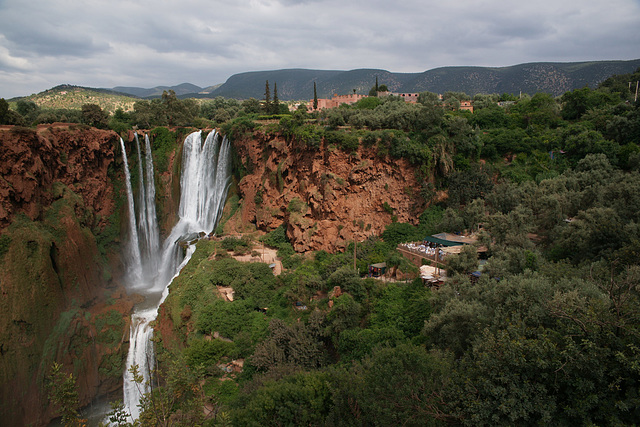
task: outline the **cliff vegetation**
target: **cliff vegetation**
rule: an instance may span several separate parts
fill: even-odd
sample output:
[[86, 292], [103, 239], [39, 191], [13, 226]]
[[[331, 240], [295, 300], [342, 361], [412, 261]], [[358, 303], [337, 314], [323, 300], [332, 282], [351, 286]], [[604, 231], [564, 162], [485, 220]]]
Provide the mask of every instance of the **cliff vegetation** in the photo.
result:
[[[181, 139], [196, 125], [217, 126], [232, 141], [234, 179], [216, 238], [199, 241], [194, 256], [172, 284], [155, 326], [158, 360], [153, 390], [143, 401], [141, 425], [509, 425], [552, 423], [560, 425], [631, 425], [640, 417], [638, 397], [640, 245], [640, 109], [625, 84], [639, 73], [609, 79], [596, 89], [575, 89], [557, 98], [542, 93], [521, 97], [487, 94], [474, 96], [474, 113], [458, 109], [466, 95], [449, 91], [441, 101], [434, 93], [423, 92], [416, 105], [391, 97], [309, 114], [304, 108], [290, 114], [262, 115], [259, 101], [215, 100], [198, 106], [168, 93], [157, 101], [139, 101], [132, 112], [117, 111], [105, 122], [131, 142], [133, 126], [149, 127], [156, 164], [159, 212], [165, 233], [175, 219]], [[0, 212], [2, 415], [13, 423], [43, 424], [60, 409], [46, 401], [46, 376], [56, 361], [75, 377], [81, 405], [97, 393], [120, 386], [129, 310], [133, 302], [118, 285], [121, 266], [117, 253], [123, 215], [118, 134], [109, 131], [69, 124], [32, 128], [2, 127]], [[438, 231], [477, 236], [477, 243], [439, 261], [448, 278], [432, 288], [418, 278], [418, 267], [396, 250], [400, 243], [417, 242]], [[369, 277], [371, 265], [385, 262], [388, 271], [382, 279]], [[126, 426], [131, 420], [116, 405], [111, 422]], [[427, 257], [419, 257], [417, 264], [436, 264]]]
[[[240, 425], [526, 425], [633, 424], [638, 417], [640, 270], [638, 263], [640, 207], [640, 117], [637, 103], [629, 102], [612, 81], [597, 90], [579, 88], [557, 99], [541, 94], [514, 100], [505, 107], [488, 102], [473, 113], [437, 110], [426, 95], [419, 106], [389, 99], [372, 108], [342, 107], [309, 120], [303, 113], [262, 123], [240, 117], [223, 127], [236, 149], [236, 181], [216, 240], [200, 241], [192, 259], [172, 285], [157, 323], [161, 382], [148, 401], [167, 409], [163, 413], [169, 424]], [[435, 289], [426, 286], [396, 250], [397, 243], [417, 241], [434, 232], [447, 231], [468, 235], [479, 231], [477, 246], [446, 258], [447, 280]], [[366, 277], [369, 265], [385, 261], [390, 271], [385, 280]], [[277, 249], [283, 270], [265, 260], [265, 246]], [[143, 424], [158, 422], [150, 406], [144, 408]]]

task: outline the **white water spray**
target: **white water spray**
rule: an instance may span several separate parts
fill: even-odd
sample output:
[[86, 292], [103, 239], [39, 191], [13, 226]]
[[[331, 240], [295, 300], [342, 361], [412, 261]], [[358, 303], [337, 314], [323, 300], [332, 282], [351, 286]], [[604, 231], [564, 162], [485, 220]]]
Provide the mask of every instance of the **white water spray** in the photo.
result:
[[[146, 186], [141, 185], [145, 192], [144, 201], [140, 201], [145, 214], [139, 216], [141, 222], [146, 218], [146, 226], [136, 227], [146, 231], [145, 242], [149, 255], [144, 264], [157, 266], [152, 269], [139, 267], [144, 274], [137, 283], [132, 284], [135, 290], [146, 295], [145, 303], [136, 306], [131, 322], [130, 345], [127, 360], [127, 367], [138, 365], [140, 374], [144, 377], [146, 385], [150, 380], [150, 373], [154, 360], [154, 352], [152, 340], [153, 329], [150, 324], [157, 316], [159, 306], [167, 296], [169, 284], [190, 258], [195, 248], [191, 244], [183, 256], [179, 243], [191, 240], [201, 233], [209, 234], [214, 230], [223, 208], [230, 182], [230, 160], [228, 139], [220, 137], [214, 130], [207, 137], [203, 144], [201, 132], [194, 132], [185, 139], [182, 152], [181, 194], [178, 221], [160, 249], [158, 244], [153, 252], [153, 233], [158, 236], [158, 228], [155, 219], [155, 192], [150, 145], [145, 138], [146, 164]], [[134, 419], [139, 418], [140, 391], [147, 393], [148, 389], [145, 385], [139, 390], [127, 368], [124, 375], [124, 402], [127, 409]], [[129, 176], [127, 172], [127, 192], [131, 187]]]
[[145, 133], [145, 171], [146, 187], [145, 192], [146, 222], [147, 236], [146, 243], [147, 251], [149, 262], [146, 270], [153, 272], [157, 270], [157, 264], [153, 262], [157, 257], [152, 255], [157, 253], [159, 249], [159, 231], [157, 219], [155, 200], [155, 190], [154, 171], [151, 147], [149, 136]]
[[123, 159], [125, 172], [126, 186], [126, 191], [128, 203], [129, 225], [129, 239], [127, 245], [127, 252], [130, 258], [127, 274], [132, 282], [138, 282], [142, 279], [141, 258], [139, 239], [137, 230], [134, 199], [131, 183], [131, 179], [124, 142], [122, 138], [120, 138]]

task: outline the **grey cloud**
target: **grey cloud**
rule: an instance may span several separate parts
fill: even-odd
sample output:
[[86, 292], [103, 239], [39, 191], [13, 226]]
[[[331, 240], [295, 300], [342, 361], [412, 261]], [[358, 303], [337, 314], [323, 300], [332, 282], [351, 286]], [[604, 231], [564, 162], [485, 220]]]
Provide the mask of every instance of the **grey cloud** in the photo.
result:
[[13, 52], [20, 56], [28, 57], [33, 56], [68, 56], [83, 57], [95, 55], [110, 50], [109, 45], [104, 42], [100, 42], [92, 39], [83, 34], [64, 34], [53, 32], [15, 31], [3, 33], [10, 44]]
[[457, 65], [505, 66], [525, 62], [565, 60], [631, 59], [637, 57], [640, 34], [637, 30], [637, 18], [640, 8], [637, 0], [610, 0], [611, 6], [599, 0], [583, 0], [576, 4], [555, 0], [521, 3], [499, 0], [445, 2], [432, 0], [407, 0], [393, 5], [387, 0], [241, 0], [234, 2], [211, 0], [154, 1], [150, 0], [97, 2], [78, 0], [55, 2], [48, 0], [0, 0], [0, 97], [21, 95], [30, 84], [39, 90], [62, 83], [105, 86], [132, 85], [149, 87], [188, 81], [203, 86], [222, 82], [236, 72], [299, 67], [325, 69], [378, 68], [403, 72], [418, 72], [442, 66]]

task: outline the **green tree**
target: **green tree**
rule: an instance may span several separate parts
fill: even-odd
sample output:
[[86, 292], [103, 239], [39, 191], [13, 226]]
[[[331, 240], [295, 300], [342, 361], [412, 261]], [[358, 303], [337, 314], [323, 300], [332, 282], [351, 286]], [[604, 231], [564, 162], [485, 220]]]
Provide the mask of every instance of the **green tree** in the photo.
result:
[[416, 241], [420, 240], [424, 237], [420, 231], [416, 229], [416, 227], [408, 223], [392, 222], [386, 226], [384, 231], [382, 232], [381, 236], [387, 244], [394, 248], [400, 243]]
[[465, 225], [465, 229], [469, 230], [470, 232], [474, 232], [478, 230], [480, 224], [484, 222], [486, 211], [485, 204], [483, 199], [474, 199], [473, 201], [465, 206], [462, 212], [462, 217], [464, 221]]
[[401, 344], [396, 347], [378, 347], [370, 356], [348, 368], [338, 367], [331, 370], [332, 379], [331, 384], [333, 404], [325, 425], [374, 426], [402, 425], [407, 426], [429, 426], [446, 425], [447, 421], [455, 421], [447, 413], [447, 403], [442, 392], [447, 389], [452, 361], [448, 356], [437, 352], [426, 352], [423, 348], [407, 344]]
[[359, 324], [363, 311], [362, 305], [355, 300], [350, 294], [346, 293], [336, 298], [334, 306], [327, 316], [327, 331], [336, 341], [342, 332], [355, 327]]
[[368, 94], [369, 97], [377, 97], [378, 95], [379, 88], [378, 83], [378, 78], [376, 75], [376, 79], [375, 84], [370, 90]]
[[599, 90], [593, 90], [587, 87], [580, 89], [575, 89], [562, 95], [561, 99], [562, 105], [562, 118], [566, 120], [575, 120], [579, 119], [589, 110], [609, 104], [613, 104], [619, 102], [620, 98], [618, 96]]
[[263, 107], [266, 114], [270, 114], [271, 112], [271, 95], [270, 91], [269, 82], [267, 79], [265, 83], [264, 103]]
[[277, 82], [274, 82], [273, 100], [271, 106], [271, 114], [279, 114], [280, 112], [280, 104], [277, 91]]
[[418, 98], [418, 103], [419, 103], [426, 106], [436, 106], [440, 107], [441, 105], [441, 101], [439, 98], [438, 94], [431, 92], [420, 92]]
[[157, 109], [153, 108], [153, 107], [150, 101], [143, 100], [141, 101], [136, 101], [134, 104], [134, 111], [132, 115], [132, 122], [137, 125], [143, 128], [150, 128], [158, 123], [157, 117]]
[[104, 112], [100, 106], [96, 104], [83, 104], [81, 109], [82, 113], [82, 120], [84, 124], [98, 128], [106, 128], [108, 124], [108, 113]]
[[78, 392], [76, 386], [76, 381], [72, 374], [67, 374], [62, 370], [62, 366], [55, 361], [48, 376], [49, 400], [58, 407], [62, 417], [62, 423], [66, 426], [71, 426], [82, 425], [82, 420], [79, 419], [79, 411], [78, 413], [79, 401]]
[[9, 105], [7, 101], [3, 98], [0, 98], [0, 124], [7, 124], [8, 115], [9, 111]]
[[325, 418], [332, 407], [331, 390], [331, 379], [327, 373], [314, 371], [291, 374], [277, 381], [271, 379], [265, 380], [261, 387], [251, 391], [232, 412], [233, 425], [238, 425], [255, 427], [264, 426], [315, 426], [326, 425]]
[[290, 370], [302, 368], [306, 369], [317, 368], [326, 364], [328, 358], [323, 341], [324, 330], [320, 327], [323, 319], [317, 319], [308, 323], [296, 323], [289, 325], [279, 319], [273, 319], [269, 324], [269, 336], [263, 341], [257, 345], [254, 353], [249, 360], [253, 367], [261, 371], [266, 371], [285, 366]]
[[[201, 425], [206, 421], [216, 416], [218, 409], [218, 403], [215, 396], [205, 395], [202, 390], [205, 368], [202, 364], [196, 365], [188, 365], [184, 353], [167, 350], [158, 354], [160, 368], [155, 369], [151, 374], [153, 378], [153, 384], [146, 384], [151, 390], [143, 394], [140, 400], [140, 416], [139, 421], [141, 426], [186, 426]], [[129, 370], [133, 375], [133, 380], [141, 393], [144, 385], [144, 377], [140, 374], [138, 365], [132, 365]], [[206, 415], [203, 410], [205, 406], [214, 409]]]
[[510, 108], [510, 112], [518, 117], [523, 128], [531, 126], [550, 127], [557, 127], [560, 117], [560, 108], [557, 102], [551, 95], [543, 93], [537, 93], [530, 98], [524, 97], [518, 101], [515, 105]]
[[[452, 386], [444, 392], [452, 414], [468, 425], [530, 425], [549, 422], [559, 425], [583, 425], [587, 424], [626, 425], [639, 415], [634, 383], [640, 374], [628, 363], [640, 356], [636, 343], [637, 321], [632, 325], [625, 322], [637, 313], [637, 285], [630, 286], [639, 270], [618, 277], [610, 272], [599, 278], [600, 269], [596, 266], [591, 269], [589, 282], [575, 278], [576, 271], [568, 271], [562, 266], [554, 274], [564, 277], [557, 281], [536, 273], [513, 276], [503, 276], [500, 281], [482, 279], [473, 287], [460, 283], [452, 283], [438, 292], [437, 310], [426, 325], [425, 332], [438, 348], [458, 349], [459, 358], [452, 375]], [[612, 295], [623, 296], [616, 301], [634, 301], [629, 305], [614, 305]], [[620, 318], [614, 313], [625, 313]]]
[[260, 103], [257, 99], [253, 98], [249, 98], [249, 99], [243, 101], [242, 103], [242, 107], [247, 114], [252, 114], [261, 112], [260, 111]]
[[26, 118], [35, 112], [38, 108], [35, 102], [24, 99], [19, 99], [16, 104], [16, 111], [21, 115]]
[[382, 101], [379, 98], [370, 96], [370, 97], [363, 98], [358, 101], [354, 106], [358, 109], [367, 109], [371, 110], [375, 109], [378, 105], [380, 105]]
[[318, 108], [318, 99], [317, 94], [316, 83], [314, 80], [313, 102], [313, 110], [317, 110]]
[[497, 106], [498, 94], [483, 94], [479, 93], [474, 95], [473, 99], [474, 113], [485, 108]]
[[447, 275], [451, 276], [455, 274], [467, 274], [475, 271], [478, 267], [478, 259], [477, 248], [472, 245], [464, 245], [460, 253], [455, 255], [449, 255], [446, 260], [447, 262]]
[[492, 190], [493, 184], [486, 170], [479, 165], [476, 164], [468, 170], [456, 171], [448, 176], [449, 192], [448, 206], [457, 207], [461, 205], [465, 205], [477, 198], [482, 198]]
[[486, 107], [479, 109], [475, 109], [475, 100], [474, 102], [474, 112], [470, 120], [471, 125], [480, 127], [482, 129], [488, 129], [503, 128], [508, 126], [510, 121], [510, 117], [507, 113], [504, 107], [500, 107], [495, 103], [489, 103]]
[[407, 344], [402, 344], [393, 348], [380, 348], [362, 362], [362, 368], [353, 372], [362, 376], [361, 380], [352, 379], [358, 386], [354, 398], [362, 412], [364, 425], [379, 426], [401, 425], [412, 426], [437, 425], [450, 418], [444, 411], [446, 404], [442, 392], [447, 386], [450, 373], [450, 360], [442, 353], [427, 353], [424, 348]]
[[610, 208], [598, 207], [593, 207], [579, 213], [569, 225], [564, 228], [556, 243], [561, 252], [576, 263], [585, 260], [591, 260], [612, 255], [616, 250], [622, 247], [626, 239], [630, 237], [629, 233], [625, 232], [624, 224], [617, 212]]
[[[127, 420], [131, 419], [131, 415], [126, 411], [124, 404], [122, 400], [119, 400], [110, 402], [110, 406], [111, 410], [107, 415], [110, 423], [114, 423], [118, 427], [133, 427], [139, 424], [135, 422], [131, 423]], [[109, 423], [106, 427], [110, 427]]]
[[218, 108], [215, 112], [213, 116], [213, 120], [217, 123], [223, 123], [228, 121], [232, 118], [230, 114], [227, 110], [223, 108]]
[[[198, 107], [194, 100], [179, 100], [173, 90], [167, 91], [163, 91], [161, 102], [167, 120], [166, 124], [173, 126], [186, 126], [192, 124], [198, 112]], [[166, 123], [157, 123], [161, 125]]]

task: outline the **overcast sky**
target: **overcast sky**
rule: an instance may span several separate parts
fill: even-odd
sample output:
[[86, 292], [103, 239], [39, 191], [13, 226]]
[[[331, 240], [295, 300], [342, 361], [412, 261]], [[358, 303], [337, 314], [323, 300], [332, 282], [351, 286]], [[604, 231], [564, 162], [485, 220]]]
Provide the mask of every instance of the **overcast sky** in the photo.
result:
[[36, 93], [60, 84], [69, 84], [94, 87], [135, 86], [147, 88], [188, 82], [203, 87], [220, 83], [238, 72], [292, 68], [347, 70], [362, 68], [378, 68], [396, 72], [420, 72], [443, 66], [473, 65], [498, 67], [538, 61], [562, 62], [640, 59], [640, 0], [455, 0], [401, 0], [197, 0], [0, 0], [0, 97], [8, 98]]

